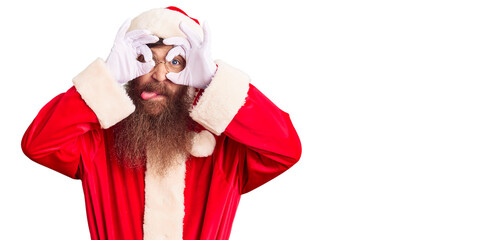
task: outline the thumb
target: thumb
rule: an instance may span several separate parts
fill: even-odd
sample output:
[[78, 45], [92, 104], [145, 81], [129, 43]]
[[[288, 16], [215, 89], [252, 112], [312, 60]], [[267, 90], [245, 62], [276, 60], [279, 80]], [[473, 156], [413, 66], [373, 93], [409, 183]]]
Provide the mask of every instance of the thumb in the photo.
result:
[[181, 75], [183, 71], [177, 73], [169, 72], [166, 74], [166, 78], [173, 82], [173, 83], [181, 85], [186, 85], [182, 80]]

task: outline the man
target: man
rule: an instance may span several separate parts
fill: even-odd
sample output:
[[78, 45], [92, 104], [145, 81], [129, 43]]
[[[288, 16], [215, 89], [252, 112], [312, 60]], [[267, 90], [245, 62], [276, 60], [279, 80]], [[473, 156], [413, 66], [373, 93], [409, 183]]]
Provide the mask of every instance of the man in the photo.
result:
[[141, 14], [121, 27], [107, 61], [97, 59], [73, 79], [74, 87], [56, 97], [44, 106], [26, 132], [22, 141], [23, 152], [32, 160], [82, 182], [90, 231], [93, 239], [228, 239], [240, 196], [260, 186], [285, 171], [299, 160], [301, 152], [300, 142], [288, 115], [279, 109], [252, 85], [245, 74], [222, 61], [213, 62], [210, 56], [210, 39], [208, 29], [176, 7], [154, 9]]

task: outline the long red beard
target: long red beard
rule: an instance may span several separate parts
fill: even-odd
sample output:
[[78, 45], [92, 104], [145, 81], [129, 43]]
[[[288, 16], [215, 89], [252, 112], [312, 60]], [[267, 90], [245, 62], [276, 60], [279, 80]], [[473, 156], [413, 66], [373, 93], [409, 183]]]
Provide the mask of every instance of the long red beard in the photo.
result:
[[[180, 158], [180, 156], [187, 156], [189, 150], [192, 144], [191, 130], [195, 124], [189, 115], [189, 109], [192, 103], [192, 100], [188, 93], [188, 87], [184, 87], [180, 89], [174, 94], [170, 95], [163, 82], [152, 82], [140, 87], [135, 79], [126, 85], [127, 92], [133, 101], [136, 107], [136, 111], [128, 117], [117, 124], [113, 127], [114, 143], [114, 147], [117, 158], [124, 166], [133, 168], [146, 166], [147, 156], [146, 150], [148, 147], [148, 156], [149, 166], [154, 167], [159, 174], [164, 173], [169, 167], [179, 163], [180, 159], [185, 160], [185, 157]], [[140, 98], [140, 93], [144, 90], [154, 90], [162, 93], [166, 97], [166, 101], [146, 101]], [[158, 112], [158, 114], [152, 114], [152, 112]]]

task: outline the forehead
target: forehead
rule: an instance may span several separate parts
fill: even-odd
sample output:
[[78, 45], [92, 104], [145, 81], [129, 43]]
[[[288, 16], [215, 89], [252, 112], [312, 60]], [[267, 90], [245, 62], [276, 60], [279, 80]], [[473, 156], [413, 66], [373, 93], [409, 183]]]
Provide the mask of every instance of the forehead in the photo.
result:
[[169, 51], [170, 50], [173, 48], [173, 45], [158, 45], [150, 47], [151, 51], [154, 56], [165, 57]]

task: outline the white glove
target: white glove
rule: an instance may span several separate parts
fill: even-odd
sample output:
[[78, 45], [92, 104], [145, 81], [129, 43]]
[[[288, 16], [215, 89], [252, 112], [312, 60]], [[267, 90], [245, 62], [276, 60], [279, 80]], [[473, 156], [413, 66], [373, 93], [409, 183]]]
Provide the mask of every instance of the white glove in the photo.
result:
[[165, 60], [170, 61], [179, 54], [185, 57], [186, 63], [185, 68], [178, 73], [169, 72], [166, 76], [167, 78], [176, 84], [191, 86], [200, 89], [204, 89], [208, 86], [216, 71], [217, 67], [211, 58], [210, 53], [210, 33], [207, 24], [203, 24], [204, 41], [191, 29], [183, 22], [181, 22], [179, 27], [182, 32], [184, 32], [187, 37], [186, 39], [181, 37], [175, 37], [162, 40], [165, 45], [174, 45], [167, 55]]
[[[155, 66], [155, 62], [152, 59], [152, 53], [150, 49], [146, 44], [158, 42], [159, 38], [153, 35], [147, 30], [134, 30], [126, 33], [131, 23], [131, 19], [128, 19], [121, 27], [118, 32], [113, 46], [109, 55], [106, 61], [106, 64], [117, 82], [121, 83], [125, 83], [149, 72]], [[139, 55], [143, 55], [146, 62], [141, 62], [137, 60]]]

